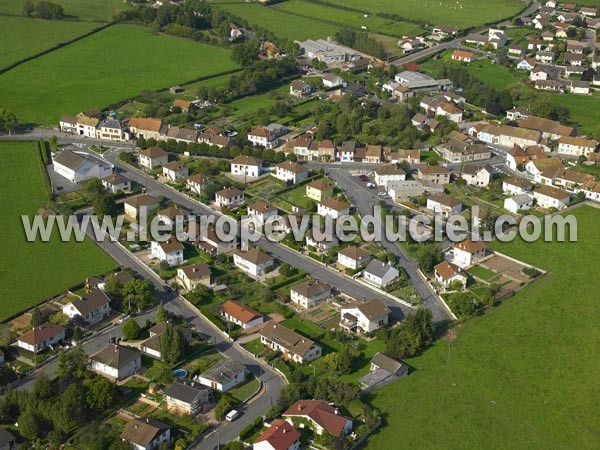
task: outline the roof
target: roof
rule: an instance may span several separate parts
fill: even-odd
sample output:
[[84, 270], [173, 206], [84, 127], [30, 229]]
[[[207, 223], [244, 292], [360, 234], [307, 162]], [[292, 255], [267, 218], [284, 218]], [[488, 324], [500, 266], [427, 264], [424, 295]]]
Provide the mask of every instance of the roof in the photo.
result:
[[174, 220], [178, 217], [186, 217], [190, 215], [190, 211], [187, 210], [183, 208], [176, 206], [169, 206], [169, 207], [158, 212], [158, 215], [169, 218], [169, 219]]
[[393, 165], [384, 165], [374, 170], [377, 175], [405, 175], [406, 173], [396, 165], [392, 164]]
[[446, 206], [453, 207], [459, 206], [463, 204], [462, 203], [461, 201], [451, 196], [444, 193], [437, 193], [439, 194], [434, 194], [430, 196], [428, 200], [430, 200]]
[[167, 152], [161, 148], [157, 146], [154, 146], [141, 151], [140, 150], [140, 155], [142, 155], [151, 159], [163, 157], [168, 156]]
[[321, 179], [316, 179], [318, 180], [314, 180], [306, 185], [308, 187], [321, 191], [327, 190], [332, 188], [334, 186]]
[[321, 205], [327, 208], [332, 209], [339, 212], [344, 210], [350, 208], [350, 204], [346, 202], [330, 198], [327, 198], [321, 201]]
[[519, 120], [519, 127], [532, 129], [547, 133], [549, 133], [566, 136], [571, 136], [574, 132], [574, 128], [562, 125], [559, 122], [534, 116], [529, 116], [528, 118]]
[[242, 372], [246, 370], [246, 366], [238, 361], [227, 358], [216, 363], [207, 370], [200, 374], [200, 377], [212, 380], [221, 384], [225, 384], [229, 382]]
[[187, 181], [196, 184], [203, 184], [208, 182], [209, 178], [204, 175], [205, 174], [198, 173], [188, 177]]
[[423, 174], [450, 174], [449, 170], [445, 167], [441, 165], [433, 165], [429, 166], [422, 166], [418, 168], [418, 171], [422, 173]]
[[261, 251], [254, 247], [253, 247], [245, 251], [241, 250], [235, 250], [233, 253], [244, 260], [257, 265], [263, 264], [268, 262], [273, 261], [273, 257]]
[[121, 435], [121, 438], [142, 447], [146, 448], [166, 430], [170, 429], [170, 426], [153, 418], [135, 418], [126, 424], [125, 428]]
[[453, 244], [453, 248], [462, 250], [468, 253], [473, 254], [481, 251], [487, 249], [485, 243], [478, 241], [465, 240], [461, 242], [455, 243]]
[[517, 177], [513, 177], [508, 179], [503, 180], [503, 183], [506, 183], [513, 186], [519, 187], [526, 190], [530, 190], [532, 186], [531, 183], [526, 180], [522, 178]]
[[310, 280], [294, 286], [290, 290], [293, 291], [304, 297], [309, 298], [320, 296], [325, 293], [331, 293], [331, 286], [318, 280]]
[[559, 200], [563, 200], [570, 197], [569, 193], [561, 189], [550, 186], [545, 185], [538, 188], [534, 191], [534, 195], [537, 194]]
[[404, 364], [402, 362], [395, 359], [381, 352], [377, 352], [375, 356], [371, 359], [371, 363], [379, 367], [380, 368], [385, 370], [391, 374], [395, 374], [401, 369]]
[[336, 413], [336, 409], [323, 400], [299, 400], [283, 413], [283, 416], [304, 416], [308, 417], [324, 429], [330, 434], [334, 436], [339, 436], [343, 433], [345, 426], [349, 419]]
[[273, 341], [282, 346], [292, 353], [301, 356], [305, 354], [315, 343], [311, 340], [280, 324], [276, 323], [268, 323], [260, 332], [261, 335], [270, 340]]
[[140, 195], [133, 197], [128, 198], [124, 200], [124, 203], [137, 208], [144, 206], [158, 204], [159, 200], [153, 197], [146, 194], [140, 194]]
[[178, 270], [182, 271], [188, 279], [192, 280], [203, 279], [211, 276], [211, 271], [209, 266], [204, 263], [200, 262], [194, 264], [178, 268]]
[[162, 125], [161, 119], [149, 118], [131, 118], [129, 122], [130, 128], [134, 128], [149, 131], [159, 132]]
[[261, 313], [246, 305], [238, 301], [229, 300], [220, 305], [221, 311], [236, 319], [245, 324], [246, 324], [256, 319], [263, 317]]
[[455, 275], [459, 275], [466, 276], [466, 275], [462, 269], [456, 265], [448, 262], [444, 261], [434, 267], [435, 272], [442, 278], [446, 280], [450, 278]]
[[53, 161], [72, 170], [76, 170], [83, 164], [87, 161], [96, 162], [89, 158], [74, 152], [70, 150], [64, 150], [54, 158], [53, 157]]
[[163, 165], [163, 168], [165, 168], [169, 170], [177, 172], [183, 170], [187, 170], [187, 166], [184, 164], [177, 161], [172, 161]]
[[232, 159], [232, 164], [244, 165], [255, 166], [261, 166], [262, 164], [262, 160], [258, 158], [253, 157], [251, 156], [239, 155]]
[[516, 195], [512, 197], [509, 197], [505, 200], [510, 200], [514, 201], [517, 205], [520, 205], [528, 203], [528, 202], [532, 201], [533, 197], [529, 194], [519, 194], [521, 195]]
[[185, 403], [190, 404], [194, 402], [200, 393], [209, 389], [209, 388], [203, 385], [197, 383], [189, 382], [184, 382], [176, 381], [167, 388], [165, 392], [165, 396], [172, 398]]
[[61, 333], [65, 333], [65, 329], [62, 326], [51, 323], [44, 323], [37, 327], [32, 328], [31, 330], [25, 333], [18, 338], [18, 341], [26, 343], [32, 345], [39, 345]]
[[356, 246], [351, 246], [344, 248], [338, 252], [338, 253], [343, 255], [356, 261], [363, 259], [370, 256], [370, 253]]
[[300, 434], [289, 422], [278, 419], [272, 421], [271, 426], [254, 441], [254, 444], [265, 441], [275, 450], [287, 450], [300, 438]]
[[187, 100], [181, 99], [176, 99], [173, 104], [173, 106], [188, 109], [192, 104], [192, 102]]
[[344, 307], [341, 309], [346, 309], [355, 308], [359, 310], [364, 315], [369, 319], [377, 319], [381, 317], [391, 313], [391, 311], [389, 307], [379, 299], [374, 298], [369, 300], [365, 302], [359, 302], [351, 304], [350, 306]]
[[364, 271], [381, 278], [393, 268], [391, 264], [373, 259]]
[[285, 161], [276, 165], [277, 169], [279, 169], [287, 171], [294, 173], [298, 173], [307, 172], [309, 169], [305, 166], [299, 163], [290, 161]]
[[80, 300], [79, 298], [70, 303], [79, 311], [82, 316], [84, 316], [92, 312], [105, 305], [110, 303], [110, 298], [100, 289], [93, 289], [86, 293]]
[[262, 214], [274, 211], [277, 211], [277, 208], [273, 205], [269, 203], [262, 200], [259, 200], [254, 202], [248, 206], [248, 210], [252, 209], [258, 213]]
[[227, 199], [229, 199], [243, 195], [243, 192], [236, 188], [230, 187], [229, 187], [215, 193], [215, 196], [219, 197], [223, 197]]
[[114, 173], [102, 179], [102, 180], [109, 184], [114, 186], [117, 185], [125, 183], [129, 181], [127, 178], [122, 175], [118, 173]]
[[594, 148], [594, 149], [598, 146], [598, 142], [595, 140], [586, 138], [578, 137], [565, 136], [561, 136], [558, 141], [559, 143], [564, 144], [584, 147], [589, 148]]
[[62, 115], [60, 119], [59, 118], [59, 122], [64, 123], [70, 124], [72, 125], [77, 123], [77, 118], [73, 117], [75, 116], [66, 115]]
[[472, 52], [468, 52], [459, 50], [455, 50], [452, 55], [453, 57], [464, 58], [469, 58], [469, 59], [474, 57], [474, 55]]
[[183, 244], [178, 240], [175, 238], [170, 238], [165, 241], [159, 241], [158, 244], [166, 254], [168, 254], [176, 251], [183, 250], [184, 248]]
[[274, 132], [266, 128], [262, 127], [258, 127], [253, 129], [247, 134], [250, 136], [255, 136], [269, 138], [273, 136], [274, 136]]
[[79, 115], [77, 118], [77, 124], [80, 124], [88, 126], [93, 127], [95, 128], [98, 124], [99, 123], [99, 119], [94, 117], [88, 117], [84, 115]]
[[0, 428], [0, 447], [1, 447], [14, 442], [15, 441], [15, 437], [8, 431], [6, 429]]
[[125, 367], [138, 358], [141, 358], [141, 353], [135, 349], [123, 346], [110, 344], [100, 351], [89, 358], [91, 360], [115, 369]]
[[465, 164], [462, 169], [462, 173], [464, 174], [475, 175], [481, 171], [482, 170], [486, 170], [488, 173], [493, 174], [494, 172], [492, 166], [486, 163], [486, 164], [481, 165], [475, 164]]

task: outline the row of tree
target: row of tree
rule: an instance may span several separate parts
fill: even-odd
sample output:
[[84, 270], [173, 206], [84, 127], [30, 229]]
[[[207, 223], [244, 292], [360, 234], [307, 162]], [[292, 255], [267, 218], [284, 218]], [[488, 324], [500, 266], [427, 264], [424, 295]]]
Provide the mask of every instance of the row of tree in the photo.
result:
[[385, 59], [386, 55], [383, 45], [380, 41], [370, 37], [367, 32], [360, 31], [358, 32], [348, 28], [346, 28], [339, 31], [335, 34], [335, 38], [338, 43], [352, 48], [358, 51], [380, 59]]
[[26, 0], [23, 6], [23, 15], [26, 17], [33, 17], [46, 20], [60, 20], [64, 18], [64, 8], [59, 4], [54, 3], [45, 0], [41, 0], [34, 4], [31, 0]]

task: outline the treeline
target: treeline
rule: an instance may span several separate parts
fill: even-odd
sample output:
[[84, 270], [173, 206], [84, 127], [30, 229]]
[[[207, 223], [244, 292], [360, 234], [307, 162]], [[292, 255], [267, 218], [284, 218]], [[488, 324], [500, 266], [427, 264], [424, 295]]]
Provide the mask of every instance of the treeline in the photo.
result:
[[60, 20], [64, 18], [64, 8], [59, 4], [54, 3], [45, 0], [41, 0], [34, 4], [31, 0], [26, 0], [23, 6], [23, 15], [26, 17], [32, 17], [47, 20]]
[[421, 308], [414, 314], [407, 316], [404, 322], [397, 327], [387, 329], [383, 329], [378, 333], [378, 337], [386, 342], [386, 353], [391, 356], [398, 359], [413, 357], [426, 349], [432, 342], [435, 330], [432, 319], [432, 314], [429, 309]]
[[358, 51], [375, 57], [381, 59], [385, 59], [386, 55], [383, 45], [380, 41], [370, 37], [367, 32], [357, 32], [351, 29], [346, 28], [339, 31], [335, 34], [335, 38], [338, 43], [352, 48]]

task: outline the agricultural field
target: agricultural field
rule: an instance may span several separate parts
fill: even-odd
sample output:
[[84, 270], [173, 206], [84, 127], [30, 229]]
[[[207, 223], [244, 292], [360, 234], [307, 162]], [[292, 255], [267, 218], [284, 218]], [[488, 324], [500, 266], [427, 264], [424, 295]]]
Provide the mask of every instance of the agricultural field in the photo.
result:
[[0, 188], [3, 194], [0, 201], [3, 212], [0, 216], [0, 227], [3, 231], [5, 242], [0, 263], [0, 283], [3, 287], [2, 309], [0, 307], [0, 321], [9, 317], [84, 281], [86, 277], [104, 274], [115, 267], [115, 262], [91, 241], [87, 239], [82, 242], [61, 242], [56, 232], [49, 242], [27, 242], [21, 221], [21, 215], [34, 215], [47, 201], [40, 164], [38, 160], [36, 144], [29, 142], [5, 142], [0, 144]]
[[[600, 219], [600, 210], [584, 206], [571, 211], [578, 221], [578, 243], [545, 242], [525, 243], [519, 240], [508, 243], [493, 243], [492, 248], [550, 272], [498, 307], [453, 329], [422, 355], [406, 362], [416, 370], [406, 378], [376, 392], [371, 403], [386, 416], [387, 425], [370, 438], [366, 448], [510, 448], [591, 448], [597, 445], [598, 416], [592, 413], [597, 410], [597, 387], [594, 381], [600, 377], [599, 330], [596, 324], [600, 309], [595, 287], [597, 262], [600, 257], [600, 247], [589, 244], [600, 239], [597, 223]], [[404, 434], [400, 445], [397, 432], [400, 426], [412, 432]], [[564, 264], [575, 260], [578, 264]]]
[[375, 32], [397, 37], [418, 35], [426, 31], [417, 24], [406, 22], [401, 22], [376, 16], [370, 16], [366, 17], [362, 13], [324, 5], [316, 5], [308, 1], [302, 0], [291, 0], [276, 4], [270, 8], [275, 10], [282, 11], [296, 15], [319, 20], [330, 23], [358, 29], [365, 26], [369, 32]]
[[275, 9], [262, 6], [256, 3], [238, 3], [234, 4], [218, 4], [218, 7], [228, 11], [234, 15], [247, 21], [249, 25], [255, 25], [270, 31], [280, 38], [284, 38], [292, 40], [302, 40], [310, 38], [314, 39], [332, 37], [342, 28], [342, 26], [285, 13]]
[[578, 134], [587, 134], [592, 135], [598, 130], [600, 122], [600, 95], [597, 90], [593, 95], [575, 95], [571, 94], [563, 95], [548, 95], [547, 98], [554, 106], [561, 106], [567, 108], [570, 113], [569, 121], [577, 125]]
[[0, 69], [43, 51], [87, 33], [100, 25], [91, 23], [68, 21], [44, 21], [20, 17], [0, 16], [0, 29], [2, 29], [2, 44], [0, 48]]
[[236, 64], [232, 61], [228, 50], [180, 38], [162, 35], [153, 35], [150, 29], [129, 25], [115, 25], [84, 39], [24, 64], [0, 76], [0, 105], [14, 111], [23, 123], [56, 124], [61, 114], [75, 114], [83, 109], [102, 108], [138, 94], [145, 90], [156, 90], [202, 77], [224, 72], [235, 68]]
[[517, 13], [525, 7], [524, 3], [518, 0], [491, 0], [484, 2], [477, 0], [425, 0], [421, 2], [406, 0], [399, 1], [395, 0], [379, 0], [375, 1], [353, 0], [325, 0], [325, 2], [334, 6], [339, 6], [366, 13], [382, 13], [395, 15], [431, 25], [444, 24], [457, 26], [463, 28], [482, 25], [485, 23], [494, 22]]
[[[89, 21], [110, 22], [116, 12], [130, 8], [129, 3], [122, 0], [61, 0], [56, 2], [63, 6], [65, 15], [69, 18], [73, 18], [85, 21]], [[0, 0], [0, 14], [21, 15], [25, 0]]]

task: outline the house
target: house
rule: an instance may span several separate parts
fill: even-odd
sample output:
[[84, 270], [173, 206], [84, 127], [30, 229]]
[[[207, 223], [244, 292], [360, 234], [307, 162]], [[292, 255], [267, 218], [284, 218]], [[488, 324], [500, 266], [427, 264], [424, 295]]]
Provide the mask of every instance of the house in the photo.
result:
[[225, 318], [226, 321], [233, 323], [239, 326], [244, 330], [260, 325], [264, 322], [264, 316], [259, 312], [248, 306], [243, 304], [242, 302], [229, 300], [220, 305], [221, 316]]
[[344, 84], [344, 80], [340, 77], [339, 76], [332, 73], [329, 73], [322, 76], [323, 87], [330, 88], [341, 86]]
[[494, 175], [494, 169], [488, 164], [481, 166], [473, 164], [465, 164], [462, 169], [461, 177], [470, 185], [482, 187], [487, 187], [491, 181]]
[[[140, 343], [139, 347], [142, 351], [144, 353], [159, 360], [163, 358], [161, 338], [168, 326], [167, 322], [160, 322], [148, 329], [149, 338]], [[190, 329], [177, 325], [174, 326], [175, 331], [183, 336], [188, 343], [192, 340], [192, 333]]]
[[279, 215], [278, 209], [273, 205], [262, 200], [258, 200], [249, 205], [248, 206], [247, 215], [257, 220], [258, 225], [264, 224], [269, 217], [275, 217]]
[[180, 241], [173, 237], [163, 241], [151, 241], [151, 254], [152, 258], [157, 258], [159, 261], [167, 263], [168, 266], [175, 266], [183, 263], [184, 259], [184, 246]]
[[100, 122], [96, 131], [96, 138], [103, 140], [107, 140], [115, 142], [126, 142], [129, 138], [129, 133], [126, 133], [124, 123], [116, 119], [107, 119], [101, 122]]
[[211, 271], [209, 266], [204, 263], [200, 262], [182, 267], [177, 269], [177, 282], [187, 290], [194, 290], [198, 285], [207, 286], [211, 286]]
[[62, 307], [62, 313], [72, 319], [80, 316], [87, 326], [95, 325], [97, 323], [109, 317], [110, 313], [110, 299], [101, 289], [95, 288], [89, 291], [80, 298], [73, 301], [67, 304]]
[[202, 188], [210, 182], [209, 178], [204, 175], [200, 173], [189, 176], [186, 182], [186, 185], [189, 190], [199, 195], [202, 195]]
[[331, 233], [323, 232], [318, 229], [318, 227], [313, 227], [306, 233], [305, 238], [307, 247], [312, 247], [318, 251], [324, 252], [326, 253], [339, 244], [339, 241], [336, 236]]
[[259, 333], [261, 337], [261, 342], [272, 350], [281, 352], [283, 359], [292, 361], [300, 364], [312, 361], [320, 357], [322, 353], [321, 347], [316, 344], [311, 340], [280, 324], [276, 323], [268, 323]]
[[[418, 149], [400, 149], [396, 151], [397, 159], [396, 163], [401, 163], [399, 162], [405, 161], [409, 163], [409, 165], [415, 165], [420, 163], [421, 157], [421, 151]], [[395, 162], [390, 160], [391, 164]]]
[[543, 137], [551, 139], [557, 139], [561, 136], [573, 136], [575, 133], [575, 129], [567, 126], [561, 125], [560, 122], [534, 116], [530, 116], [526, 118], [518, 121], [519, 127], [534, 130], [541, 132]]
[[377, 164], [381, 163], [382, 159], [382, 147], [379, 145], [368, 145], [366, 149], [365, 157], [363, 161], [366, 163]]
[[515, 58], [520, 59], [525, 57], [526, 53], [526, 49], [520, 46], [510, 46], [508, 49], [507, 54], [509, 58]]
[[505, 125], [505, 126], [498, 127], [497, 144], [506, 147], [513, 147], [515, 144], [523, 147], [537, 145], [541, 139], [540, 132], [537, 130], [532, 130], [519, 127], [514, 127]]
[[441, 156], [448, 161], [456, 163], [459, 162], [480, 161], [491, 157], [491, 150], [481, 143], [466, 141], [460, 141], [450, 136], [447, 142], [435, 148]]
[[357, 246], [350, 246], [345, 248], [344, 248], [338, 252], [337, 262], [341, 265], [352, 270], [355, 270], [364, 265], [371, 259], [371, 254]]
[[381, 352], [377, 352], [370, 362], [370, 372], [359, 379], [359, 384], [363, 390], [374, 388], [402, 378], [408, 375], [408, 366], [401, 361], [395, 359]]
[[316, 40], [309, 39], [298, 43], [305, 56], [311, 59], [317, 58], [318, 60], [327, 64], [338, 63], [342, 63], [346, 61], [354, 61], [360, 59], [361, 57], [360, 53], [348, 47], [337, 44], [331, 40], [318, 39]]
[[238, 206], [245, 201], [245, 197], [243, 192], [233, 187], [229, 187], [215, 193], [215, 202], [216, 206], [221, 207], [233, 208]]
[[237, 238], [225, 241], [219, 238], [217, 231], [213, 227], [209, 227], [205, 232], [201, 232], [199, 237], [197, 235], [196, 245], [202, 250], [215, 255], [226, 253], [234, 250], [237, 246]]
[[248, 177], [255, 178], [259, 177], [261, 173], [263, 168], [261, 159], [250, 156], [238, 155], [231, 162], [231, 173], [232, 175]]
[[63, 115], [59, 120], [59, 127], [60, 131], [67, 133], [77, 134], [77, 118], [69, 115]]
[[349, 215], [351, 206], [349, 203], [331, 198], [325, 198], [322, 202], [318, 204], [317, 210], [317, 214], [318, 214], [324, 217], [330, 217], [334, 219], [337, 219], [342, 216]]
[[535, 60], [541, 63], [547, 64], [551, 64], [554, 60], [555, 56], [554, 52], [548, 51], [538, 51], [535, 56]]
[[432, 34], [436, 35], [443, 39], [444, 38], [457, 35], [458, 29], [458, 28], [454, 26], [442, 25], [437, 25], [439, 26], [435, 26], [432, 30]]
[[372, 260], [363, 272], [363, 279], [369, 283], [374, 285], [380, 288], [384, 288], [393, 282], [397, 278], [399, 277], [399, 271], [390, 264], [377, 260]]
[[110, 193], [115, 194], [120, 191], [125, 192], [131, 192], [131, 181], [122, 175], [116, 172], [103, 178], [102, 179], [102, 184], [105, 189]]
[[203, 412], [210, 402], [210, 389], [200, 384], [192, 382], [175, 381], [165, 390], [164, 395], [168, 411], [175, 414], [182, 415], [190, 415], [194, 416]]
[[248, 133], [247, 138], [251, 142], [253, 146], [258, 146], [263, 147], [267, 149], [271, 149], [276, 147], [280, 141], [274, 132], [264, 127], [258, 127], [253, 129]]
[[176, 142], [183, 142], [189, 144], [198, 142], [198, 131], [194, 129], [189, 129], [177, 127], [178, 126], [168, 125], [166, 129], [161, 129], [161, 139], [167, 141], [172, 140]]
[[590, 94], [591, 90], [591, 83], [587, 81], [573, 80], [569, 80], [564, 82], [565, 88], [566, 86], [567, 91], [573, 94]]
[[194, 108], [194, 104], [190, 101], [182, 99], [177, 99], [173, 102], [173, 106], [174, 108], [178, 108], [180, 109], [182, 113], [186, 113], [190, 112], [190, 110]]
[[352, 420], [340, 415], [338, 410], [325, 401], [321, 400], [298, 400], [283, 413], [283, 418], [293, 425], [296, 423], [307, 426], [312, 429], [315, 434], [320, 435], [326, 433], [335, 437], [343, 436], [349, 434], [352, 430]]
[[374, 170], [374, 181], [377, 186], [382, 186], [387, 189], [388, 183], [398, 181], [402, 181], [406, 179], [406, 173], [396, 165], [392, 164], [393, 165], [384, 165]]
[[159, 450], [163, 445], [167, 445], [170, 441], [171, 435], [170, 426], [153, 418], [135, 418], [126, 423], [124, 431], [120, 435], [121, 439], [131, 444], [134, 450]]
[[97, 138], [97, 128], [100, 120], [96, 117], [88, 117], [83, 113], [79, 113], [76, 120], [77, 130], [77, 134], [87, 137], [93, 138]]
[[581, 67], [583, 63], [584, 57], [582, 54], [570, 53], [566, 53], [563, 55], [565, 64], [574, 66], [578, 66]]
[[520, 61], [519, 62], [516, 67], [519, 70], [523, 70], [530, 71], [535, 67], [536, 63], [535, 59], [533, 58], [525, 58]]
[[309, 174], [309, 169], [305, 165], [295, 162], [289, 161], [285, 161], [276, 165], [276, 171], [274, 175], [278, 180], [279, 179], [287, 183], [296, 184], [303, 180], [307, 178]]
[[0, 431], [0, 450], [12, 450], [16, 448], [16, 439], [10, 432], [3, 428], [1, 428]]
[[435, 184], [446, 184], [450, 182], [450, 173], [448, 169], [441, 165], [435, 165], [433, 166], [422, 166], [417, 168], [417, 179], [431, 182]]
[[596, 202], [600, 200], [600, 182], [595, 181], [591, 179], [581, 185], [575, 188], [574, 191], [576, 194], [582, 192], [584, 193], [586, 199], [589, 200], [596, 201]]
[[288, 422], [280, 419], [276, 419], [271, 422], [270, 427], [261, 434], [253, 443], [253, 450], [300, 450], [300, 433]]
[[139, 162], [140, 166], [151, 170], [167, 163], [168, 161], [168, 153], [161, 148], [157, 146], [153, 146], [139, 152]]
[[222, 393], [226, 392], [245, 381], [247, 371], [246, 366], [238, 361], [228, 358], [226, 358], [216, 363], [208, 369], [203, 372], [195, 378], [201, 384]]
[[129, 129], [133, 137], [137, 138], [141, 137], [147, 140], [148, 139], [152, 138], [156, 140], [160, 140], [160, 131], [163, 125], [161, 119], [151, 118], [131, 118], [129, 122]]
[[452, 54], [451, 59], [454, 61], [465, 62], [469, 63], [473, 61], [475, 55], [471, 52], [459, 50], [455, 50]]
[[65, 330], [62, 326], [51, 323], [45, 323], [33, 328], [20, 336], [17, 340], [17, 346], [32, 353], [36, 353], [44, 350], [59, 343], [65, 339]]
[[290, 290], [290, 297], [292, 302], [301, 307], [306, 309], [311, 308], [322, 303], [330, 297], [331, 297], [331, 286], [318, 280], [310, 280], [294, 286]]
[[441, 284], [444, 288], [448, 288], [453, 282], [461, 282], [462, 287], [466, 287], [467, 283], [468, 277], [467, 273], [457, 265], [447, 261], [443, 261], [434, 267], [434, 276], [436, 281]]
[[297, 97], [302, 97], [308, 95], [312, 92], [312, 86], [300, 80], [294, 80], [290, 85], [290, 95]]
[[56, 173], [74, 183], [79, 183], [92, 178], [104, 178], [112, 174], [113, 170], [113, 166], [100, 160], [84, 154], [76, 153], [70, 150], [64, 150], [52, 158], [53, 168]]
[[451, 196], [444, 193], [439, 193], [431, 196], [427, 199], [427, 203], [426, 208], [431, 211], [435, 214], [440, 214], [444, 218], [449, 218], [450, 216], [459, 214], [462, 210], [462, 206], [463, 206], [461, 201]]
[[320, 202], [324, 199], [332, 197], [333, 193], [333, 185], [329, 183], [322, 179], [318, 179], [312, 181], [306, 185], [306, 196], [311, 199]]
[[323, 140], [318, 143], [317, 149], [318, 155], [318, 159], [324, 161], [335, 161], [337, 148], [334, 142], [330, 140]]
[[189, 171], [186, 165], [177, 161], [173, 161], [163, 164], [163, 168], [162, 175], [172, 181], [175, 182], [181, 179], [187, 178], [189, 174]]
[[441, 79], [437, 80], [430, 76], [420, 72], [406, 70], [395, 75], [394, 80], [398, 83], [413, 91], [444, 91], [453, 87], [452, 81], [447, 79]]
[[90, 357], [89, 369], [98, 374], [114, 380], [121, 380], [135, 374], [141, 369], [141, 352], [135, 349], [118, 345], [110, 344], [100, 351]]
[[367, 301], [353, 303], [342, 307], [340, 313], [340, 326], [347, 331], [353, 331], [367, 333], [375, 331], [387, 325], [391, 311], [389, 307], [379, 299], [372, 299]]
[[539, 80], [535, 82], [535, 89], [556, 92], [563, 92], [565, 87], [562, 81], [554, 80], [549, 80], [545, 81], [543, 80]]
[[528, 210], [533, 207], [534, 199], [532, 195], [528, 194], [521, 194], [509, 197], [504, 200], [504, 208], [510, 212], [516, 214], [522, 210]]
[[485, 257], [487, 250], [485, 243], [478, 241], [467, 240], [459, 243], [454, 243], [451, 250], [446, 255], [446, 261], [453, 263], [463, 269], [465, 269], [476, 263]]
[[528, 193], [532, 190], [532, 186], [530, 182], [523, 178], [517, 177], [513, 177], [508, 179], [503, 180], [502, 187], [504, 194], [511, 195], [519, 195]]
[[127, 198], [124, 201], [124, 211], [126, 216], [135, 221], [139, 220], [140, 216], [144, 215], [146, 218], [153, 211], [159, 207], [159, 200], [146, 194], [141, 194], [136, 196]]
[[274, 264], [274, 258], [269, 255], [262, 252], [256, 248], [251, 248], [246, 251], [238, 250], [234, 251], [233, 255], [234, 259], [234, 265], [243, 272], [255, 277], [259, 277], [264, 275], [269, 267], [270, 269]]
[[529, 78], [533, 81], [544, 81], [548, 79], [548, 70], [541, 67], [536, 67], [531, 70]]
[[169, 206], [169, 207], [158, 212], [156, 218], [167, 226], [172, 227], [178, 222], [183, 223], [187, 222], [190, 218], [191, 214], [189, 210], [176, 206]]
[[570, 201], [570, 194], [564, 190], [550, 186], [542, 186], [533, 191], [534, 199], [537, 201], [536, 205], [541, 208], [546, 209], [554, 208], [558, 210], [566, 208]]
[[535, 159], [531, 160], [525, 165], [525, 169], [529, 174], [533, 175], [536, 182], [541, 183], [542, 181], [542, 174], [547, 173], [551, 170], [556, 170], [564, 168], [561, 160], [557, 157], [549, 157], [551, 158]]
[[577, 156], [587, 156], [595, 151], [598, 146], [598, 142], [595, 140], [584, 138], [575, 137], [567, 136], [561, 136], [558, 141], [558, 151], [559, 153]]
[[505, 117], [511, 121], [515, 121], [526, 118], [531, 114], [529, 111], [524, 108], [519, 107], [515, 107], [509, 110], [508, 110]]

